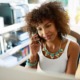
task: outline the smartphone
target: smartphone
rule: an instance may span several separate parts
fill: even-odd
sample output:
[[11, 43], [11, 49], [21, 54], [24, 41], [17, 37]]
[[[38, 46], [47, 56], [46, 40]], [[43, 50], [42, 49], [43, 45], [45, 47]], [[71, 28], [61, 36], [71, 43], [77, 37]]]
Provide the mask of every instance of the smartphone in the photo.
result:
[[37, 31], [36, 34], [37, 34], [39, 39], [39, 43], [44, 42], [42, 41], [46, 41], [41, 37], [39, 35]]

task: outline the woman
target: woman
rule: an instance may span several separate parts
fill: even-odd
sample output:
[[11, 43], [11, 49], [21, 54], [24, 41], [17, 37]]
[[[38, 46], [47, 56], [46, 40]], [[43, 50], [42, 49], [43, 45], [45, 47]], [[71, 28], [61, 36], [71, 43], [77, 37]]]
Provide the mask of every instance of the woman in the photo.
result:
[[31, 41], [30, 48], [30, 56], [27, 62], [26, 67], [31, 68], [37, 68], [37, 70], [41, 70], [47, 72], [56, 72], [70, 74], [75, 74], [77, 67], [77, 63], [79, 52], [79, 46], [78, 44], [68, 40], [68, 39], [65, 38], [66, 35], [69, 34], [70, 31], [68, 23], [69, 19], [66, 12], [62, 7], [60, 2], [53, 1], [55, 2], [51, 2], [44, 4], [43, 4], [38, 8], [33, 10], [27, 14], [26, 19], [27, 25], [27, 29], [30, 34]]

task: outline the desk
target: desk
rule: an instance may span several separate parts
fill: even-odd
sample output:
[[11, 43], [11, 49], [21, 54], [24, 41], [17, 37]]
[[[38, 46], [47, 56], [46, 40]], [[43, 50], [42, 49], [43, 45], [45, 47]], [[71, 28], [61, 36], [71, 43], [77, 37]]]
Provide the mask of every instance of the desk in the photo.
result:
[[80, 79], [80, 65], [79, 63], [78, 68], [76, 72], [75, 77], [75, 78]]
[[75, 80], [75, 77], [72, 75], [63, 74], [57, 73], [41, 73], [34, 71], [36, 70], [28, 69], [24, 69], [26, 68], [19, 66], [14, 67], [16, 68], [10, 68], [0, 67], [0, 80]]

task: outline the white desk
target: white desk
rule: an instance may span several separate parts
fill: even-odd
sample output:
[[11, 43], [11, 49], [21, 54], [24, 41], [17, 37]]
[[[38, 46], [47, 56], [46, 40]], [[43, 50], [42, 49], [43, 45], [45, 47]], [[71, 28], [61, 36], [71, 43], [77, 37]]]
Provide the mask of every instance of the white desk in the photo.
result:
[[41, 73], [37, 72], [34, 70], [28, 69], [24, 69], [24, 67], [8, 68], [4, 68], [0, 67], [0, 80], [76, 80], [75, 77], [76, 76], [63, 74], [57, 73]]

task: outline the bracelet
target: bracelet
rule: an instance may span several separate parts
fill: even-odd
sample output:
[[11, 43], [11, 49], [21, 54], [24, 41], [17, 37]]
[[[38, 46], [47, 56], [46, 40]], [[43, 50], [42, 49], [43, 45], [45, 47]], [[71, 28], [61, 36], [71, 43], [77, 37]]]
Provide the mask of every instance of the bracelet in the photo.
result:
[[32, 67], [37, 65], [38, 61], [36, 61], [32, 63], [31, 64], [30, 59], [28, 59], [26, 63], [26, 65], [31, 66]]

